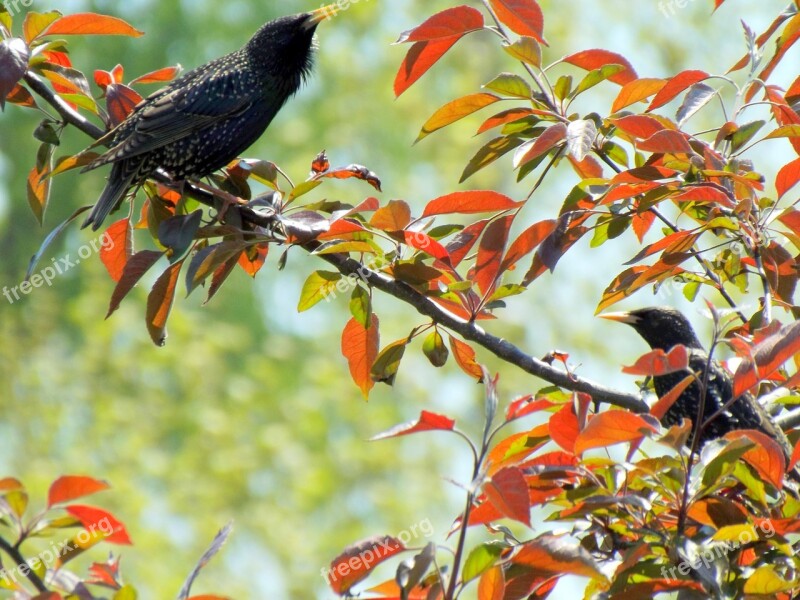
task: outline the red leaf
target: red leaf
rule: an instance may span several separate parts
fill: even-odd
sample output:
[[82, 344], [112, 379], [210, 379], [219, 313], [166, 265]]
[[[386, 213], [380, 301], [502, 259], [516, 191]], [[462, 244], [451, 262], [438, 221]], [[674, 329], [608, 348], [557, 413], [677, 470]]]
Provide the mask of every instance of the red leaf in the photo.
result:
[[543, 35], [544, 21], [542, 10], [535, 0], [490, 0], [490, 4], [500, 21], [518, 35], [532, 37], [542, 44], [547, 45]]
[[468, 214], [509, 210], [520, 206], [522, 202], [516, 202], [501, 193], [489, 190], [483, 191], [472, 191], [455, 192], [430, 201], [423, 212], [422, 218], [436, 215], [457, 213], [462, 214]]
[[753, 388], [759, 381], [770, 378], [789, 358], [800, 352], [800, 321], [796, 321], [791, 324], [783, 327], [777, 332], [755, 345], [752, 350], [752, 359], [746, 358], [739, 365], [734, 375], [733, 390], [734, 398]]
[[43, 35], [123, 35], [133, 37], [140, 37], [145, 33], [137, 30], [123, 20], [115, 17], [91, 13], [78, 13], [62, 17], [49, 26]]
[[379, 349], [379, 318], [373, 313], [371, 317], [371, 323], [369, 328], [365, 329], [363, 325], [352, 317], [345, 327], [342, 335], [341, 350], [343, 355], [348, 361], [350, 372], [354, 382], [359, 386], [366, 399], [375, 382], [371, 379], [371, 369], [378, 355]]
[[113, 281], [118, 283], [122, 278], [127, 263], [133, 254], [132, 225], [128, 217], [112, 224], [106, 231], [104, 235], [102, 245], [98, 255], [108, 271]]
[[545, 535], [525, 543], [513, 558], [511, 563], [530, 566], [539, 573], [570, 574], [591, 578], [603, 577], [589, 553], [578, 544], [565, 537], [561, 537], [550, 535]]
[[648, 211], [641, 213], [636, 213], [633, 217], [631, 226], [640, 243], [642, 243], [644, 237], [655, 221], [656, 217], [652, 211]]
[[668, 80], [662, 89], [656, 95], [647, 109], [648, 112], [653, 110], [667, 103], [673, 99], [679, 94], [693, 85], [699, 82], [709, 78], [709, 74], [700, 70], [685, 70]]
[[483, 14], [476, 9], [465, 5], [462, 5], [444, 10], [432, 16], [419, 26], [402, 34], [396, 43], [417, 42], [436, 40], [456, 36], [462, 36], [473, 31], [479, 30], [484, 27], [484, 21]]
[[483, 486], [486, 495], [495, 508], [507, 517], [520, 522], [530, 527], [530, 509], [528, 489], [528, 485], [520, 469], [515, 467], [510, 467], [501, 470], [494, 474]]
[[475, 270], [474, 281], [486, 299], [494, 290], [499, 279], [503, 274], [500, 269], [502, 259], [507, 243], [509, 231], [514, 219], [513, 214], [496, 220], [489, 225], [481, 239], [475, 264]]
[[91, 495], [110, 488], [109, 484], [103, 481], [83, 476], [62, 476], [51, 484], [48, 495], [48, 509], [57, 504], [62, 504], [73, 500], [80, 497]]
[[509, 421], [521, 418], [530, 414], [553, 407], [554, 403], [546, 398], [535, 400], [533, 395], [527, 395], [513, 401], [509, 406], [506, 412], [506, 420]]
[[781, 197], [800, 181], [800, 158], [782, 166], [776, 177], [776, 183], [775, 183], [779, 198]]
[[146, 321], [151, 338], [156, 345], [163, 346], [166, 342], [166, 324], [173, 305], [177, 285], [184, 259], [170, 266], [157, 280], [148, 297]]
[[123, 524], [116, 519], [111, 513], [95, 507], [80, 505], [70, 505], [65, 507], [66, 512], [72, 515], [80, 521], [84, 528], [92, 532], [105, 534], [104, 540], [110, 543], [126, 545], [133, 544]]
[[536, 138], [524, 144], [517, 149], [515, 153], [513, 162], [515, 169], [535, 159], [549, 151], [561, 142], [565, 140], [567, 136], [567, 126], [562, 123], [557, 123], [550, 126], [545, 130]]
[[638, 440], [647, 432], [653, 432], [657, 430], [656, 426], [641, 416], [622, 410], [613, 409], [598, 414], [590, 419], [586, 427], [577, 437], [575, 441], [575, 454], [579, 455], [588, 450]]
[[616, 64], [624, 67], [626, 69], [610, 77], [609, 80], [620, 85], [625, 85], [635, 80], [638, 76], [629, 61], [623, 56], [617, 53], [601, 49], [589, 49], [565, 57], [563, 61], [574, 65], [589, 71], [597, 69], [610, 64]]
[[646, 151], [659, 153], [682, 154], [680, 153], [692, 154], [693, 150], [686, 139], [684, 134], [677, 131], [667, 130], [663, 130], [638, 143], [638, 149]]
[[682, 370], [687, 368], [689, 363], [689, 355], [685, 346], [681, 345], [677, 345], [667, 353], [660, 349], [649, 352], [639, 358], [633, 366], [625, 367], [621, 370], [626, 374], [642, 376], [658, 376], [667, 374]]
[[486, 227], [491, 221], [491, 219], [483, 219], [468, 226], [456, 235], [452, 241], [447, 244], [446, 249], [450, 256], [451, 264], [453, 267], [457, 267], [470, 251]]
[[651, 408], [650, 413], [660, 421], [687, 387], [695, 380], [695, 376], [689, 373], [682, 381], [677, 384], [668, 392], [659, 398], [659, 399]]
[[394, 87], [395, 96], [399, 96], [410, 87], [421, 77], [443, 56], [455, 45], [462, 36], [455, 36], [427, 42], [416, 42], [411, 46], [395, 78]]
[[404, 239], [406, 244], [411, 247], [421, 251], [443, 262], [450, 266], [450, 255], [447, 249], [438, 242], [423, 232], [404, 231]]
[[510, 246], [503, 260], [500, 271], [504, 272], [510, 269], [519, 261], [541, 244], [546, 238], [552, 234], [557, 225], [557, 220], [545, 220], [534, 224], [524, 231]]
[[575, 442], [579, 432], [578, 420], [575, 411], [574, 404], [571, 402], [564, 405], [562, 409], [552, 415], [549, 420], [550, 435], [555, 442], [565, 450], [569, 452], [574, 453]]
[[149, 250], [145, 250], [136, 254], [129, 259], [124, 267], [122, 276], [113, 293], [110, 302], [106, 318], [110, 317], [119, 307], [121, 302], [127, 295], [137, 284], [144, 275], [165, 253]]
[[351, 587], [363, 579], [377, 566], [392, 556], [405, 550], [403, 543], [395, 537], [387, 536], [376, 536], [359, 542], [350, 546], [331, 562], [330, 568], [325, 577], [334, 592], [341, 595], [347, 595]]
[[521, 107], [515, 107], [501, 112], [487, 119], [480, 127], [477, 132], [478, 134], [483, 133], [493, 128], [513, 122], [534, 114], [532, 109]]
[[403, 436], [415, 433], [427, 431], [452, 431], [455, 426], [455, 421], [445, 416], [427, 411], [422, 411], [419, 418], [417, 420], [396, 426], [371, 438], [370, 441], [375, 441]]

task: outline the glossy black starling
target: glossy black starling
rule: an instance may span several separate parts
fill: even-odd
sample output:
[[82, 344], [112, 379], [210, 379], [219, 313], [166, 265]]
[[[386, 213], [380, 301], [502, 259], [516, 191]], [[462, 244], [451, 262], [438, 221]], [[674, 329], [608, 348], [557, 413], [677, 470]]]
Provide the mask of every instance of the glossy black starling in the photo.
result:
[[[709, 358], [687, 318], [677, 310], [664, 307], [650, 307], [622, 313], [608, 313], [600, 316], [607, 319], [625, 323], [633, 327], [652, 348], [669, 352], [675, 345], [683, 345], [690, 351], [689, 369], [698, 376], [679, 396], [662, 419], [662, 424], [668, 427], [679, 423], [685, 417], [694, 423], [697, 419], [702, 387], [700, 382], [707, 381], [703, 418], [705, 422], [733, 397], [733, 388], [731, 376], [721, 365]], [[732, 430], [743, 429], [755, 429], [775, 439], [781, 446], [787, 459], [791, 454], [791, 446], [784, 434], [754, 397], [748, 393], [740, 396], [734, 403], [708, 423], [701, 433], [700, 443], [721, 437]], [[653, 378], [655, 390], [659, 398], [683, 381], [690, 371], [684, 370]], [[706, 376], [706, 371], [710, 364], [710, 369]]]
[[287, 100], [297, 92], [312, 67], [314, 47], [313, 40], [316, 26], [332, 12], [327, 7], [313, 12], [279, 18], [264, 24], [242, 48], [190, 71], [139, 103], [130, 115], [99, 142], [107, 144], [110, 149], [86, 167], [84, 172], [111, 163], [112, 168], [106, 187], [83, 226], [97, 230], [109, 213], [116, 209], [129, 189], [142, 183], [161, 168], [177, 181], [206, 176], [223, 167], [238, 156], [258, 139]]

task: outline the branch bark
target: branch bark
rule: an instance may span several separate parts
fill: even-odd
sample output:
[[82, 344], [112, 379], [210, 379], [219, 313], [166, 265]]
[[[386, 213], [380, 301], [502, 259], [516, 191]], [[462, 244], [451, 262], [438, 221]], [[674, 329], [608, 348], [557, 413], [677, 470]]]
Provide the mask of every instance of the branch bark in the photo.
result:
[[[418, 312], [490, 352], [502, 360], [518, 367], [528, 373], [567, 390], [587, 393], [597, 402], [607, 403], [643, 413], [648, 407], [638, 394], [626, 393], [562, 371], [541, 360], [527, 354], [510, 342], [488, 333], [478, 326], [461, 320], [441, 308], [424, 295], [404, 283], [367, 268], [359, 262], [346, 256], [333, 254], [321, 257], [344, 275], [359, 278], [375, 288], [415, 308]], [[96, 140], [106, 133], [75, 111], [34, 74], [29, 72], [25, 76], [24, 80], [32, 90], [55, 109], [64, 121]], [[243, 221], [267, 228], [272, 220], [245, 207], [235, 207], [241, 214]], [[209, 206], [215, 206], [215, 198], [207, 192], [189, 184], [188, 190], [198, 201]], [[315, 242], [304, 245], [306, 250], [311, 251], [317, 246]], [[169, 184], [169, 178], [162, 174], [158, 178]]]
[[[1, 537], [0, 538], [0, 549], [10, 557], [14, 563], [13, 569], [17, 569], [23, 565], [27, 565], [26, 561], [17, 548], [11, 545], [8, 541]], [[42, 580], [34, 571], [27, 567], [23, 572], [27, 578], [38, 592], [45, 592], [49, 591]]]

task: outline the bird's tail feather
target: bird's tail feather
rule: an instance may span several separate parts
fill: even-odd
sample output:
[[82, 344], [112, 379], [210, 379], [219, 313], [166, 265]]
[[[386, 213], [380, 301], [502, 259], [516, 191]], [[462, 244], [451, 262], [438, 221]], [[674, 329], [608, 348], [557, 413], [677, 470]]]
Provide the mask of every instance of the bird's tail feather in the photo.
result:
[[81, 227], [84, 228], [91, 225], [93, 230], [98, 230], [107, 216], [118, 206], [125, 194], [132, 185], [135, 173], [125, 173], [124, 163], [116, 163], [112, 168], [107, 184], [100, 197], [94, 206], [90, 214]]

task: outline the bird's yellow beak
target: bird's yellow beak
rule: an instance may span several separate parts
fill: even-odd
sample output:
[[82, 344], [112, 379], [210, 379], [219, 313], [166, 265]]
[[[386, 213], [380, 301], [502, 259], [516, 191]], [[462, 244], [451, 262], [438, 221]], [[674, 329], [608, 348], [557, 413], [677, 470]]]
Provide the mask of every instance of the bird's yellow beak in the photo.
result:
[[333, 3], [310, 12], [310, 17], [306, 22], [306, 26], [309, 28], [313, 27], [325, 20], [329, 20], [335, 17], [341, 10], [338, 3]]
[[628, 324], [633, 325], [639, 321], [639, 317], [638, 317], [627, 312], [613, 312], [597, 315], [600, 317], [605, 319]]

